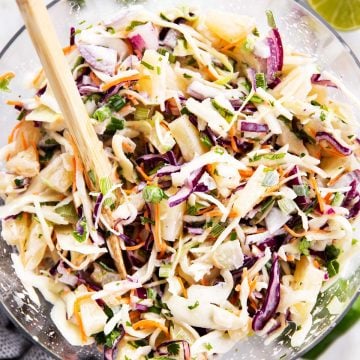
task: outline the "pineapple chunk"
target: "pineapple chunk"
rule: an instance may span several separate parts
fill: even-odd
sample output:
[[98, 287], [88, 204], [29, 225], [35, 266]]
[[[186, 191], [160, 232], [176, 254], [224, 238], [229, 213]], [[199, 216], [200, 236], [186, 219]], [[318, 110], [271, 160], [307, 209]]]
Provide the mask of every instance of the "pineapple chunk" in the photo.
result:
[[190, 121], [186, 115], [183, 115], [169, 124], [168, 125], [172, 134], [180, 148], [181, 152], [183, 156], [186, 161], [191, 161], [193, 158], [206, 152], [206, 147], [201, 143], [198, 130], [195, 127]]
[[255, 22], [253, 18], [246, 16], [242, 16], [232, 13], [215, 10], [210, 10], [207, 15], [206, 20], [206, 25], [213, 34], [222, 39], [230, 43], [236, 43], [245, 38], [255, 27]]

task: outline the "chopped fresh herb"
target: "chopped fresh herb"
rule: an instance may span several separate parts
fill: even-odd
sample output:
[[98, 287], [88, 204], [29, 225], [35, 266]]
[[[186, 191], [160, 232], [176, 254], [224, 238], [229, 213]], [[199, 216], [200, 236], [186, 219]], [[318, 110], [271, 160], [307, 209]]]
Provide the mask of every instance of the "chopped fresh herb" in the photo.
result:
[[161, 74], [161, 70], [160, 66], [157, 66], [157, 74], [160, 75]]
[[341, 206], [342, 202], [343, 204], [344, 197], [345, 197], [343, 193], [338, 192], [336, 193], [335, 193], [331, 203], [332, 206]]
[[327, 245], [325, 249], [325, 253], [327, 257], [328, 260], [332, 260], [337, 259], [340, 253], [340, 249], [336, 247], [333, 245]]
[[150, 70], [154, 70], [154, 66], [144, 61], [141, 61], [141, 64]]
[[159, 314], [161, 313], [161, 309], [160, 307], [152, 306], [148, 308], [148, 312], [155, 313], [155, 314]]
[[301, 185], [293, 185], [293, 187], [292, 187], [297, 196], [309, 196], [309, 186], [305, 184]]
[[255, 27], [252, 31], [252, 34], [255, 36], [259, 37], [260, 35], [260, 34], [259, 30]]
[[318, 102], [314, 100], [312, 100], [311, 103], [311, 105], [321, 107], [321, 104]]
[[340, 266], [340, 265], [335, 259], [330, 261], [327, 264], [327, 270], [330, 278], [333, 277], [338, 274]]
[[189, 305], [188, 308], [188, 309], [192, 310], [196, 308], [200, 305], [198, 299], [193, 305]]
[[113, 27], [107, 27], [106, 30], [108, 32], [111, 34], [115, 34], [116, 31], [115, 30]]
[[233, 241], [237, 239], [237, 233], [234, 231], [230, 233], [230, 240]]
[[111, 117], [111, 111], [109, 107], [107, 106], [103, 106], [99, 108], [93, 113], [92, 117], [100, 122], [102, 122]]
[[163, 13], [160, 13], [160, 16], [163, 20], [168, 21], [170, 22], [171, 20], [166, 17]]
[[350, 138], [350, 140], [354, 138], [355, 135], [348, 135], [349, 136], [347, 136], [349, 140]]
[[321, 111], [320, 115], [320, 119], [321, 121], [325, 121], [326, 119], [326, 115], [324, 111]]
[[266, 78], [264, 73], [257, 73], [255, 76], [256, 87], [259, 88], [264, 88], [262, 89], [266, 90], [267, 86]]
[[287, 153], [269, 153], [267, 154], [255, 154], [251, 159], [250, 157], [249, 161], [252, 162], [258, 161], [263, 159], [270, 160], [280, 160], [284, 158], [286, 154]]
[[22, 110], [21, 111], [18, 116], [17, 119], [18, 120], [20, 121], [21, 120], [26, 116], [27, 112], [28, 111], [24, 109]]
[[171, 355], [175, 356], [179, 354], [180, 349], [180, 345], [178, 343], [174, 342], [167, 345], [168, 354]]
[[143, 225], [148, 224], [155, 225], [155, 221], [152, 220], [152, 219], [142, 216], [140, 217], [141, 221], [142, 226]]
[[146, 24], [148, 22], [144, 22], [135, 20], [133, 22], [132, 20], [130, 24], [126, 29], [126, 31], [130, 31], [134, 29], [135, 27]]
[[205, 207], [203, 205], [199, 203], [195, 203], [195, 205], [189, 206], [187, 210], [187, 214], [192, 216], [197, 215], [198, 211], [203, 208]]
[[155, 300], [157, 295], [156, 291], [154, 289], [148, 288], [147, 291], [147, 298], [150, 299]]
[[150, 110], [150, 109], [144, 107], [138, 106], [135, 111], [134, 115], [134, 119], [137, 120], [147, 120], [149, 118]]
[[132, 326], [131, 322], [127, 321], [126, 320], [126, 324], [125, 322], [126, 326], [131, 327]]
[[160, 48], [156, 51], [160, 54], [164, 56], [166, 56], [166, 54], [170, 54], [168, 55], [169, 57], [169, 62], [173, 64], [176, 62], [176, 57], [166, 49], [164, 48]]
[[266, 13], [268, 23], [269, 27], [274, 28], [272, 29], [277, 28], [273, 13], [272, 12], [271, 10], [267, 10]]
[[167, 197], [163, 190], [157, 186], [153, 185], [149, 185], [145, 186], [142, 193], [143, 195], [144, 200], [149, 203], [157, 203], [161, 202], [162, 199], [167, 198]]
[[207, 350], [209, 351], [213, 349], [212, 345], [209, 343], [204, 343], [203, 345], [206, 349]]
[[89, 170], [88, 172], [88, 176], [94, 186], [96, 186], [96, 176], [93, 170]]
[[190, 115], [191, 114], [189, 110], [185, 107], [183, 107], [180, 112], [182, 115]]
[[18, 187], [22, 187], [24, 184], [24, 180], [26, 179], [22, 178], [16, 178], [15, 177], [14, 182], [17, 188]]
[[185, 74], [184, 72], [183, 77], [187, 79], [191, 79], [192, 77], [192, 76], [186, 73]]
[[211, 235], [215, 237], [218, 237], [225, 229], [225, 227], [219, 223], [218, 223], [216, 224], [212, 227], [212, 228], [210, 232], [210, 236]]
[[229, 123], [233, 120], [234, 116], [234, 113], [230, 110], [224, 107], [220, 104], [214, 99], [212, 99], [211, 102], [212, 105], [225, 120]]
[[224, 148], [220, 146], [216, 146], [214, 149], [214, 152], [218, 154], [223, 155], [225, 153], [225, 149]]
[[64, 218], [71, 223], [76, 223], [78, 216], [77, 212], [72, 202], [71, 203], [58, 207], [55, 208], [55, 212], [60, 215]]
[[80, 243], [84, 242], [87, 238], [87, 234], [88, 232], [87, 227], [87, 223], [85, 217], [82, 217], [80, 221], [79, 226], [81, 229], [81, 231], [75, 230], [72, 233], [73, 237]]
[[120, 111], [126, 104], [126, 102], [124, 98], [119, 95], [116, 94], [116, 95], [111, 96], [108, 101], [108, 105], [112, 111]]
[[159, 277], [162, 278], [167, 278], [171, 275], [170, 274], [172, 268], [172, 264], [162, 264], [159, 269]]
[[300, 253], [306, 256], [310, 255], [309, 248], [311, 243], [304, 237], [302, 237], [298, 245]]
[[211, 148], [212, 146], [212, 141], [211, 143], [210, 139], [206, 133], [202, 132], [200, 134], [200, 139], [201, 143], [205, 145], [206, 147]]
[[125, 120], [124, 119], [120, 119], [112, 116], [109, 124], [107, 125], [106, 130], [106, 134], [114, 134], [117, 130], [121, 130], [124, 129], [125, 124]]
[[115, 272], [115, 270], [111, 268], [103, 262], [102, 261], [98, 261], [98, 264], [105, 270], [109, 272]]
[[279, 173], [275, 170], [271, 170], [273, 171], [269, 171], [266, 173], [262, 183], [263, 186], [268, 187], [275, 186], [279, 181]]
[[358, 242], [358, 240], [356, 239], [352, 239], [352, 244], [353, 246], [357, 244]]
[[15, 75], [12, 73], [10, 72], [0, 76], [0, 91], [9, 92], [11, 91], [9, 87], [10, 82]]
[[304, 153], [302, 153], [298, 156], [301, 158], [305, 157], [307, 155]]

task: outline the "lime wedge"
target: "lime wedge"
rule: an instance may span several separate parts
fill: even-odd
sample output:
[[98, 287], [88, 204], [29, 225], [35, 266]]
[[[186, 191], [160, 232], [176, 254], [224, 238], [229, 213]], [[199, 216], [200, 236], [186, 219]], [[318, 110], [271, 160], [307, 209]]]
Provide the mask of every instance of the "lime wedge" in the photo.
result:
[[331, 25], [338, 30], [347, 31], [358, 29], [360, 28], [360, 0], [308, 0], [309, 5], [327, 21]]

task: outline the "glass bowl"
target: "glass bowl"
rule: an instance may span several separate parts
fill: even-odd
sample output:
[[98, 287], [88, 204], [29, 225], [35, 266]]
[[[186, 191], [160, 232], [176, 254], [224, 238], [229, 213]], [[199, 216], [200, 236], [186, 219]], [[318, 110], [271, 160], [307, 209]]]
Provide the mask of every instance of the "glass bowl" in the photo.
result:
[[[208, 0], [194, 0], [190, 3], [204, 9], [222, 9], [255, 17], [260, 29], [265, 31], [267, 27], [265, 9], [272, 9], [285, 44], [290, 44], [297, 49], [317, 56], [319, 64], [322, 68], [329, 70], [341, 78], [354, 95], [360, 98], [360, 64], [347, 45], [318, 18], [297, 2], [290, 0], [257, 0], [252, 2], [250, 7], [248, 0], [232, 0], [228, 1]], [[264, 345], [264, 340], [256, 336], [241, 342], [229, 353], [223, 356], [223, 360], [294, 359], [301, 356], [325, 336], [341, 319], [358, 295], [360, 280], [360, 270], [358, 257], [351, 260], [352, 266], [347, 266], [342, 273], [342, 278], [322, 293], [314, 310], [314, 323], [311, 331], [301, 348], [290, 348], [286, 335], [268, 345]], [[101, 355], [95, 347], [71, 347], [58, 332], [49, 317], [51, 306], [42, 299], [40, 309], [30, 301], [22, 285], [15, 275], [10, 256], [13, 249], [0, 240], [0, 303], [10, 317], [27, 336], [40, 345], [51, 355], [60, 359], [101, 359]], [[25, 88], [26, 83], [38, 69], [40, 65], [27, 33], [22, 27], [0, 53], [0, 73], [13, 70], [18, 75], [11, 83], [13, 93], [0, 93], [0, 128], [0, 145], [4, 145], [8, 135], [16, 120], [16, 112], [4, 103], [6, 99], [18, 96], [27, 96], [30, 90]], [[184, 4], [188, 0], [147, 0], [141, 1], [87, 0], [87, 6], [80, 10], [72, 1], [56, 0], [49, 5], [49, 10], [60, 39], [65, 47], [68, 43], [70, 25], [76, 26], [83, 19], [92, 22], [110, 15], [125, 6], [130, 6], [135, 3], [140, 3], [150, 10], [158, 10], [176, 5]], [[331, 315], [325, 306], [333, 301], [335, 295], [341, 301]], [[288, 327], [286, 334], [293, 330]]]

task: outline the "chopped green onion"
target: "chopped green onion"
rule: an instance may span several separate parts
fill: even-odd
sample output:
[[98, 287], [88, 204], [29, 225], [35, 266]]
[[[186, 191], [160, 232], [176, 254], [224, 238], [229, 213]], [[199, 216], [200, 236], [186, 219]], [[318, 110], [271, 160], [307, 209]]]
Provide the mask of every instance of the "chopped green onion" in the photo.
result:
[[320, 119], [321, 121], [325, 121], [326, 119], [326, 115], [324, 111], [321, 111], [320, 115]]
[[125, 120], [117, 118], [112, 116], [110, 122], [107, 126], [106, 129], [106, 133], [110, 134], [114, 134], [117, 130], [121, 130], [124, 129]]
[[266, 173], [262, 183], [262, 185], [268, 187], [275, 186], [279, 181], [279, 175], [277, 171], [275, 170], [274, 170]]
[[262, 89], [266, 90], [267, 86], [266, 78], [264, 73], [257, 73], [255, 76], [256, 87], [259, 88], [264, 88]]
[[308, 185], [304, 185], [306, 184], [302, 185], [293, 185], [293, 189], [297, 196], [309, 196], [309, 189]]
[[234, 116], [234, 113], [230, 110], [224, 107], [220, 104], [214, 99], [213, 100], [212, 98], [211, 103], [213, 106], [222, 117], [229, 123], [233, 120]]
[[100, 122], [102, 122], [106, 120], [106, 119], [111, 117], [111, 112], [110, 108], [106, 106], [103, 106], [99, 108], [93, 113], [92, 117]]
[[212, 228], [210, 232], [210, 236], [211, 235], [215, 237], [218, 237], [225, 229], [225, 227], [219, 223], [218, 223], [216, 224], [212, 227]]
[[286, 155], [286, 153], [278, 153], [272, 154], [274, 153], [270, 153], [266, 154], [255, 154], [251, 159], [250, 157], [249, 161], [252, 162], [258, 161], [263, 159], [270, 160], [279, 160], [283, 159]]
[[207, 350], [209, 351], [213, 349], [212, 345], [209, 343], [204, 343], [203, 345], [206, 349]]
[[274, 28], [272, 29], [277, 28], [273, 13], [272, 12], [271, 10], [267, 10], [266, 13], [268, 23], [269, 27]]
[[225, 149], [224, 148], [220, 146], [216, 146], [214, 149], [214, 152], [218, 154], [223, 155], [225, 153]]
[[156, 291], [151, 288], [149, 288], [145, 291], [147, 291], [147, 298], [150, 299], [155, 300], [157, 295]]
[[143, 195], [144, 200], [149, 203], [157, 203], [161, 202], [161, 200], [167, 197], [163, 190], [160, 188], [156, 186], [152, 185], [149, 185], [145, 186], [142, 193]]
[[310, 255], [309, 248], [311, 244], [304, 236], [300, 241], [298, 245], [300, 253], [306, 256]]
[[286, 215], [288, 215], [294, 212], [294, 210], [295, 212], [297, 207], [295, 202], [292, 200], [287, 198], [283, 198], [279, 200], [278, 201], [278, 205], [281, 211]]
[[159, 271], [159, 277], [162, 278], [166, 278], [170, 276], [170, 274], [172, 266], [171, 264], [164, 264], [160, 266]]
[[148, 312], [154, 313], [156, 314], [160, 314], [162, 309], [158, 307], [154, 306], [152, 306], [148, 308]]
[[196, 302], [192, 305], [188, 306], [188, 309], [192, 310], [196, 308], [200, 305], [198, 300], [196, 300]]
[[4, 77], [0, 79], [0, 91], [9, 92], [11, 91], [9, 87], [9, 85], [11, 81], [14, 76], [14, 74], [8, 73], [8, 74], [4, 76]]
[[200, 132], [200, 139], [201, 143], [205, 145], [206, 147], [211, 148], [212, 146], [212, 141], [211, 143], [210, 139], [207, 134], [206, 134], [202, 132], [201, 134]]
[[99, 182], [99, 184], [100, 190], [103, 195], [106, 195], [110, 190], [112, 186], [112, 183], [109, 177], [105, 177], [107, 178], [101, 178]]
[[338, 192], [334, 194], [334, 198], [332, 200], [331, 205], [334, 206], [341, 206], [342, 202], [343, 204], [344, 197], [345, 197], [343, 193], [340, 193]]
[[186, 73], [185, 74], [184, 72], [183, 77], [187, 79], [191, 79], [192, 77], [192, 76]]
[[141, 64], [150, 70], [154, 70], [154, 66], [144, 61], [141, 61]]
[[325, 249], [325, 253], [327, 257], [328, 260], [332, 260], [337, 259], [340, 253], [340, 249], [336, 247], [333, 245], [327, 245]]
[[140, 107], [140, 106], [136, 108], [134, 115], [134, 119], [137, 120], [147, 120], [149, 118], [150, 110], [150, 109], [144, 107]]
[[237, 233], [234, 231], [230, 233], [230, 240], [233, 241], [237, 239]]
[[87, 223], [85, 218], [82, 218], [80, 221], [80, 225], [83, 229], [83, 233], [82, 234], [78, 232], [75, 229], [72, 233], [73, 237], [80, 243], [84, 242], [87, 238], [87, 234], [88, 232], [87, 227]]
[[112, 111], [120, 111], [126, 104], [126, 102], [124, 98], [119, 95], [116, 94], [116, 95], [111, 96], [108, 101], [108, 105]]
[[22, 110], [21, 111], [18, 116], [17, 119], [18, 120], [20, 121], [21, 120], [26, 116], [27, 112], [28, 111], [24, 109]]
[[189, 110], [185, 107], [183, 107], [180, 112], [182, 115], [190, 115], [191, 114]]
[[148, 22], [144, 22], [135, 20], [133, 22], [132, 20], [130, 24], [126, 29], [126, 31], [130, 31], [134, 29], [135, 27], [146, 24]]
[[332, 260], [327, 263], [327, 270], [330, 278], [333, 277], [338, 274], [340, 266], [340, 265], [337, 260]]
[[155, 223], [152, 219], [142, 216], [140, 218], [142, 226], [143, 225], [148, 224], [155, 225]]

